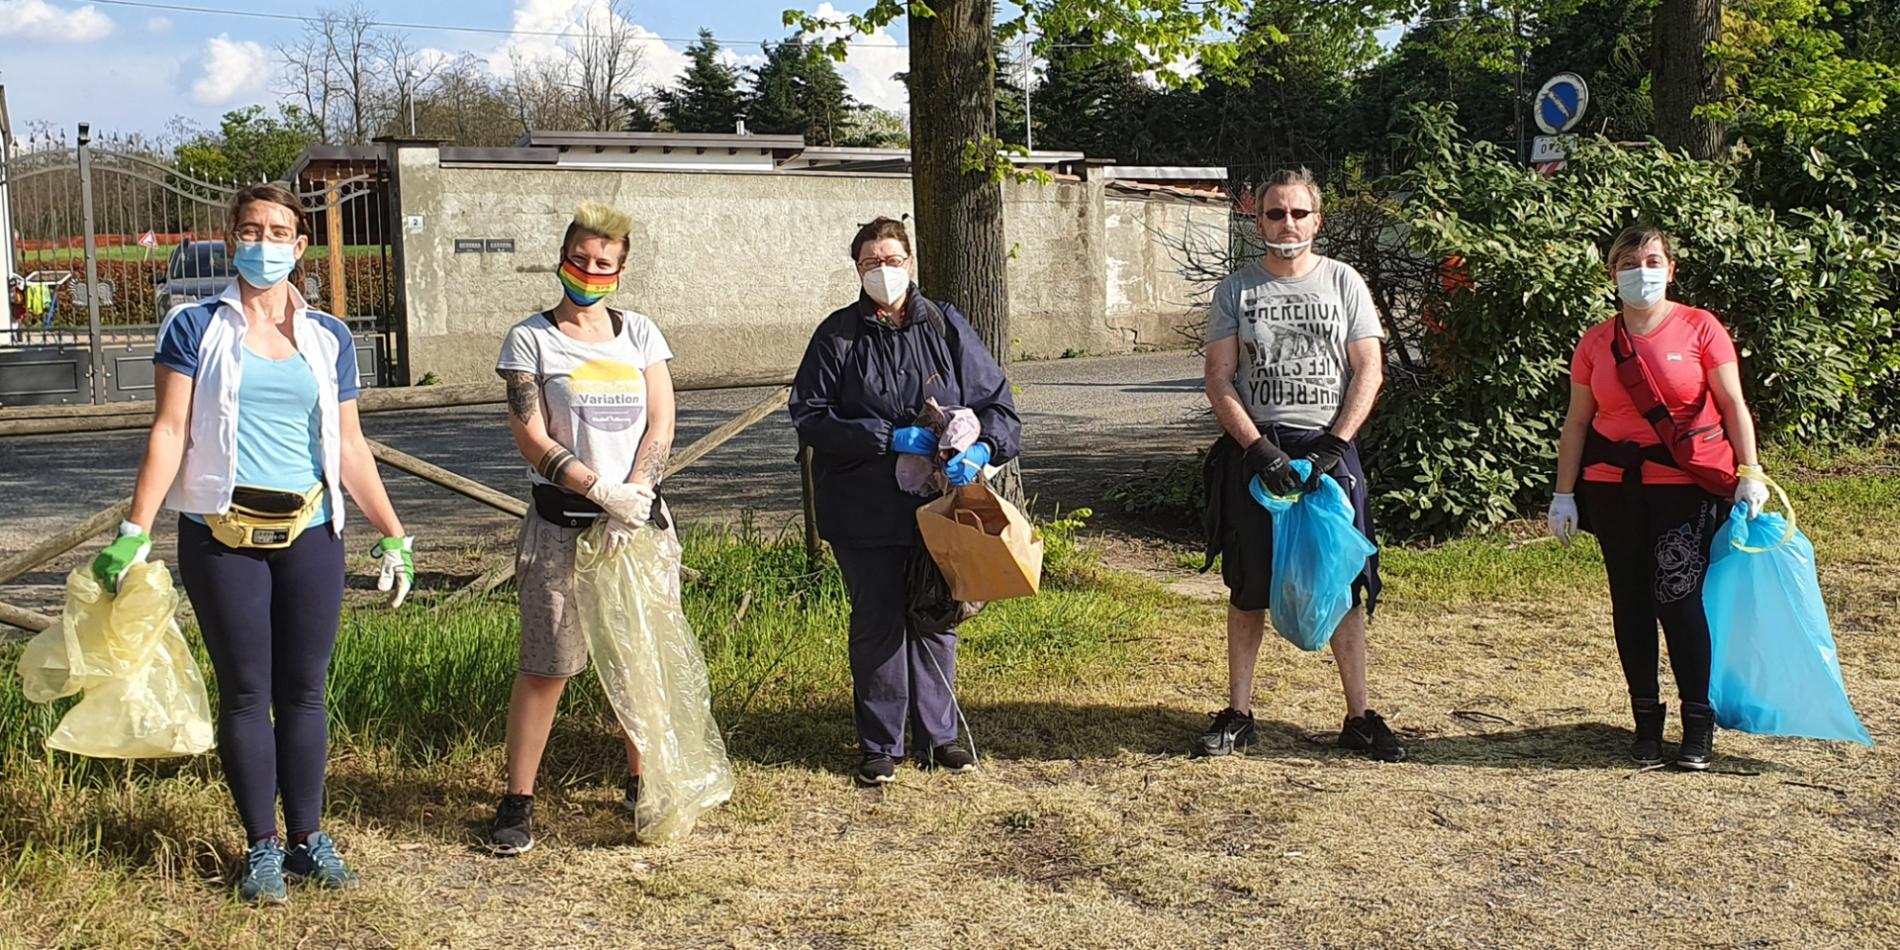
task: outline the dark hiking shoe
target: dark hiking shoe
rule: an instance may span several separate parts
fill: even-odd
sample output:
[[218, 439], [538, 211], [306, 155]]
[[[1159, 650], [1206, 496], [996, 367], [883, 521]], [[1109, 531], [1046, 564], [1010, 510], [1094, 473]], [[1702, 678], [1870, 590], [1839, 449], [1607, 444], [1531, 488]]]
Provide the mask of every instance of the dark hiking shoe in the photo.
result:
[[496, 855], [514, 855], [528, 852], [535, 845], [532, 830], [533, 796], [509, 794], [503, 796], [497, 808], [497, 813], [488, 837], [487, 848]]
[[1223, 756], [1252, 745], [1256, 740], [1255, 722], [1251, 713], [1242, 713], [1230, 707], [1209, 716], [1214, 720], [1212, 726], [1198, 738], [1194, 751], [1197, 756]]
[[621, 787], [623, 794], [621, 804], [624, 809], [630, 812], [634, 811], [637, 807], [641, 789], [641, 776], [631, 775], [623, 779]]
[[1635, 722], [1635, 737], [1629, 748], [1629, 755], [1636, 764], [1643, 767], [1651, 767], [1662, 764], [1665, 760], [1662, 747], [1667, 705], [1652, 699], [1632, 699], [1632, 709]]
[[263, 904], [281, 904], [287, 901], [288, 894], [284, 874], [285, 852], [276, 836], [253, 841], [246, 858], [245, 873], [238, 886], [238, 896], [245, 902]]
[[1379, 761], [1398, 762], [1406, 759], [1407, 751], [1379, 714], [1369, 709], [1360, 717], [1349, 717], [1345, 720], [1337, 743], [1339, 748], [1360, 753]]
[[861, 787], [873, 788], [888, 784], [895, 780], [895, 764], [893, 758], [889, 755], [878, 753], [865, 753], [854, 777], [854, 781]]
[[955, 773], [964, 773], [976, 770], [977, 762], [974, 756], [966, 749], [960, 745], [953, 743], [935, 747], [920, 764], [926, 769], [932, 769]]
[[1715, 719], [1712, 707], [1702, 703], [1683, 703], [1683, 738], [1675, 764], [1680, 768], [1696, 771], [1706, 770], [1712, 762]]
[[312, 834], [289, 851], [284, 862], [285, 871], [293, 879], [308, 881], [326, 889], [344, 889], [353, 887], [358, 883], [356, 875], [347, 868], [337, 851], [333, 839], [326, 833], [319, 831]]

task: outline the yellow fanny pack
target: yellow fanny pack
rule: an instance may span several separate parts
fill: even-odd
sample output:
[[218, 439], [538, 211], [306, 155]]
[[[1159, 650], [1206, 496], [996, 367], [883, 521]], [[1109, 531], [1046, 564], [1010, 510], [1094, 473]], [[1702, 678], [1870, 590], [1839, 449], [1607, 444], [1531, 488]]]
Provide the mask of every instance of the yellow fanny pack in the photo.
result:
[[302, 493], [251, 486], [236, 486], [227, 513], [206, 515], [205, 520], [216, 540], [230, 548], [276, 549], [288, 547], [321, 510], [325, 492], [325, 484], [319, 483]]

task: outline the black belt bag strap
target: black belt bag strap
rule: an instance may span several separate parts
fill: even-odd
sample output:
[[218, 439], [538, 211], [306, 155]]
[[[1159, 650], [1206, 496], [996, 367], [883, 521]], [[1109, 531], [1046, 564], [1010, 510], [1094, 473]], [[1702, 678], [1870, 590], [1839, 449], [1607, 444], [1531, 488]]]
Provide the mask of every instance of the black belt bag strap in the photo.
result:
[[[585, 497], [552, 484], [538, 483], [532, 486], [532, 497], [536, 514], [545, 521], [564, 528], [589, 528], [603, 513], [601, 507]], [[663, 530], [669, 527], [662, 496], [656, 488], [655, 500], [649, 515], [649, 523]]]

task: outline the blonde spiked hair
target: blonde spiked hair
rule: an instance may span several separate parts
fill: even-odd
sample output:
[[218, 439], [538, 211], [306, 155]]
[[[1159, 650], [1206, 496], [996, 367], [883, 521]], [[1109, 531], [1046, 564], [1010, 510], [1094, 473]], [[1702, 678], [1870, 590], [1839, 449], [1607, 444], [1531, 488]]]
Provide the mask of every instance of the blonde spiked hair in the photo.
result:
[[632, 228], [631, 216], [622, 211], [600, 203], [588, 201], [579, 204], [562, 240], [561, 253], [564, 259], [579, 239], [591, 236], [600, 237], [621, 244], [620, 262], [624, 266], [629, 250], [629, 235]]

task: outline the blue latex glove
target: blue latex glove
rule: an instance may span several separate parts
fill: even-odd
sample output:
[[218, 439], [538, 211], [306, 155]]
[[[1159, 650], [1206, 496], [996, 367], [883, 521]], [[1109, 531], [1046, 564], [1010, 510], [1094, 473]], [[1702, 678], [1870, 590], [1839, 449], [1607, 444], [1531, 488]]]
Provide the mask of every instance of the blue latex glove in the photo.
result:
[[928, 428], [913, 426], [896, 429], [891, 433], [891, 450], [902, 454], [925, 455], [933, 455], [937, 452], [938, 437]]
[[974, 482], [991, 459], [991, 450], [987, 443], [978, 441], [945, 463], [944, 471], [951, 485], [958, 487], [966, 486]]

